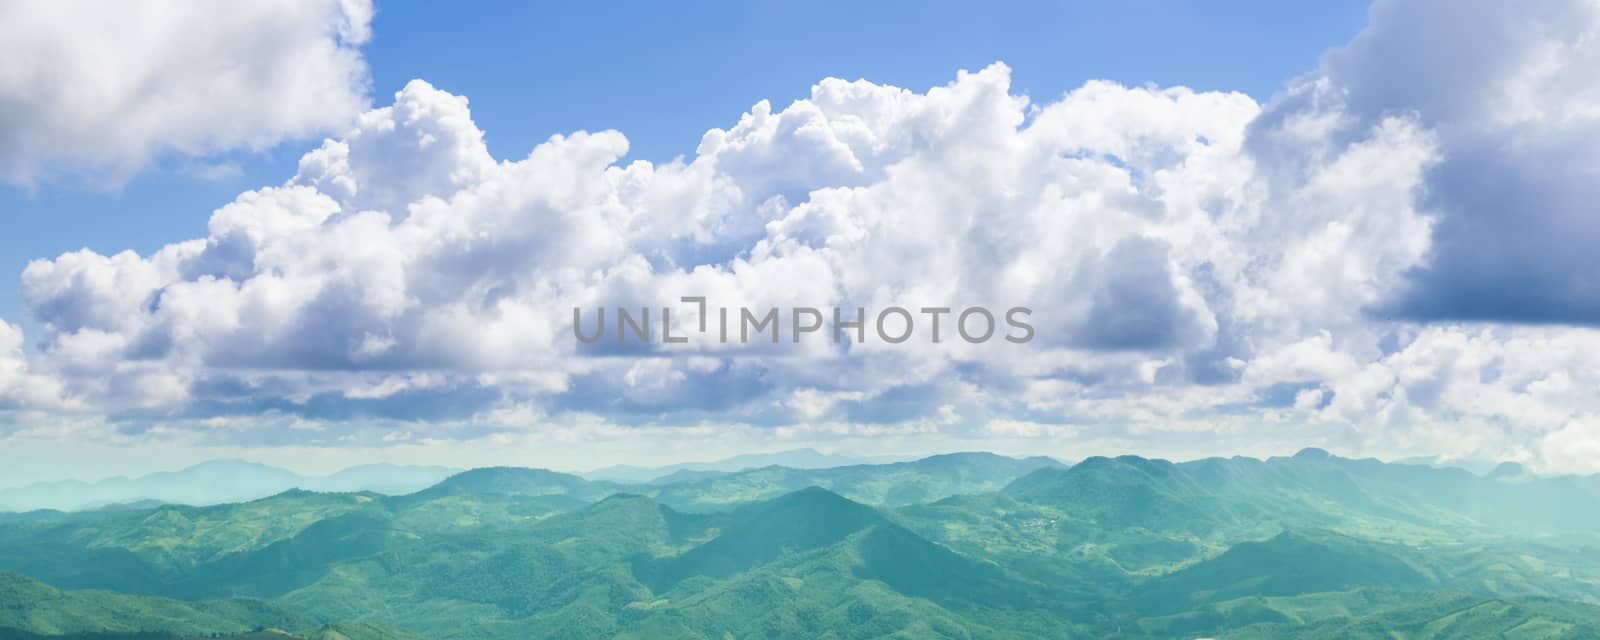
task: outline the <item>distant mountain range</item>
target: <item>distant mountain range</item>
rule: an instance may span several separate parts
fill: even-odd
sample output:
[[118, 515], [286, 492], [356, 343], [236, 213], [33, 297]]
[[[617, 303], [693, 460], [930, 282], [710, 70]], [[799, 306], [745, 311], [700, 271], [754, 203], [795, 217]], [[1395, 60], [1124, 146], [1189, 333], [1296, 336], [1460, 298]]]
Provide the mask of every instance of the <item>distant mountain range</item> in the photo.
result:
[[423, 500], [450, 494], [486, 495], [540, 499], [552, 505], [565, 501], [591, 502], [619, 492], [646, 496], [678, 511], [696, 513], [717, 511], [776, 497], [811, 487], [823, 488], [867, 504], [897, 506], [937, 500], [952, 496], [996, 491], [1018, 478], [1038, 470], [1066, 468], [1064, 464], [1046, 457], [1015, 458], [984, 452], [965, 452], [932, 456], [918, 460], [875, 465], [862, 464], [816, 469], [798, 469], [780, 466], [766, 466], [734, 472], [709, 472], [681, 470], [650, 482], [634, 484], [600, 480], [546, 470], [512, 467], [479, 468], [457, 474], [404, 500]]
[[[409, 494], [431, 487], [462, 470], [447, 467], [379, 464], [356, 466], [325, 476], [309, 476], [254, 462], [228, 459], [204, 462], [178, 471], [153, 473], [136, 477], [116, 477], [95, 481], [54, 481], [0, 490], [0, 511], [121, 509], [167, 503], [200, 506], [252, 500], [294, 489], [324, 492], [368, 491], [389, 495]], [[720, 503], [714, 496], [751, 495], [772, 496], [810, 486], [835, 486], [869, 466], [862, 458], [821, 452], [807, 448], [656, 467], [613, 466], [578, 475], [538, 470], [570, 479], [597, 483], [595, 491], [610, 491], [633, 485], [669, 485], [698, 482], [692, 492], [698, 507], [710, 507]], [[973, 480], [966, 490], [992, 490], [1023, 472], [1043, 466], [1063, 466], [1043, 456], [1022, 462], [992, 454], [952, 454], [989, 462], [986, 477], [954, 477], [954, 481]], [[902, 479], [903, 485], [890, 502], [899, 504], [952, 487], [951, 478], [938, 478], [937, 464], [948, 456], [934, 456], [917, 462], [893, 463], [885, 468], [912, 472], [924, 468], [928, 473]], [[494, 469], [479, 469], [458, 481], [469, 482], [477, 476], [497, 473]], [[501, 468], [510, 476], [532, 469]], [[636, 492], [655, 494], [660, 490], [640, 486]], [[753, 483], [763, 485], [757, 490], [745, 485]], [[693, 510], [697, 505], [674, 503]]]
[[1499, 466], [1505, 464], [1517, 464], [1491, 460], [1475, 459], [1446, 458], [1442, 456], [1416, 456], [1392, 461], [1398, 464], [1420, 465], [1441, 468], [1458, 468], [1480, 475], [1489, 474]]
[[91, 511], [0, 514], [0, 639], [448, 640], [794, 638], [1267, 638], [1592, 640], [1600, 637], [1600, 484], [1592, 478], [1534, 476], [1511, 464], [1484, 476], [1457, 469], [1342, 458], [1309, 448], [1293, 456], [1172, 462], [1135, 456], [1091, 457], [1071, 466], [1050, 459], [963, 452], [904, 462], [807, 469], [767, 466], [731, 472], [678, 470], [667, 478], [629, 484], [540, 469], [505, 467], [471, 469], [406, 495], [292, 490], [246, 502], [202, 507], [146, 504]]
[[[950, 454], [903, 462], [892, 462], [802, 448], [775, 452], [743, 455], [717, 460], [650, 467], [616, 465], [573, 475], [611, 490], [636, 485], [634, 492], [659, 496], [674, 507], [692, 509], [717, 506], [730, 496], [751, 495], [772, 496], [814, 485], [829, 488], [844, 487], [843, 495], [875, 504], [909, 504], [937, 496], [953, 495], [951, 478], [943, 477], [932, 467], [952, 456], [978, 456], [967, 461], [987, 460], [1000, 466], [990, 469], [987, 478], [961, 478], [974, 481], [962, 487], [968, 491], [998, 490], [997, 477], [1010, 481], [1012, 471], [1049, 467], [1063, 468], [1069, 465], [1043, 456], [1024, 459], [1019, 468], [1014, 459], [992, 454]], [[326, 492], [368, 491], [388, 495], [402, 495], [426, 489], [462, 470], [443, 466], [375, 464], [354, 466], [326, 476], [304, 475], [273, 466], [236, 459], [221, 459], [204, 462], [181, 470], [90, 481], [69, 480], [38, 483], [0, 490], [0, 513], [48, 509], [67, 511], [137, 508], [166, 503], [201, 506], [258, 499], [292, 489]], [[1445, 463], [1431, 457], [1407, 459], [1394, 464], [1442, 469], [1466, 469], [1477, 475], [1506, 480], [1536, 477], [1516, 463]], [[849, 477], [867, 475], [887, 479], [886, 472], [899, 471], [916, 474], [920, 470], [928, 472], [901, 479], [898, 488], [879, 487], [893, 494], [868, 494]], [[1573, 478], [1574, 482], [1600, 486], [1600, 477]]]
[[37, 483], [15, 488], [0, 489], [0, 511], [26, 511], [39, 509], [76, 510], [111, 508], [152, 503], [171, 503], [199, 506], [256, 499], [296, 488], [330, 492], [369, 491], [392, 495], [410, 493], [430, 486], [460, 470], [446, 467], [379, 464], [356, 466], [325, 476], [306, 476], [283, 469], [249, 461], [225, 459], [205, 462], [178, 471], [158, 472], [136, 477], [113, 477], [91, 482], [73, 480]]
[[676, 474], [692, 474], [700, 477], [770, 466], [780, 466], [795, 469], [815, 469], [864, 464], [883, 461], [839, 454], [826, 454], [811, 448], [803, 448], [769, 453], [747, 454], [713, 461], [681, 463], [657, 467], [645, 467], [626, 465], [614, 465], [579, 474], [587, 479], [631, 483], [646, 483]]

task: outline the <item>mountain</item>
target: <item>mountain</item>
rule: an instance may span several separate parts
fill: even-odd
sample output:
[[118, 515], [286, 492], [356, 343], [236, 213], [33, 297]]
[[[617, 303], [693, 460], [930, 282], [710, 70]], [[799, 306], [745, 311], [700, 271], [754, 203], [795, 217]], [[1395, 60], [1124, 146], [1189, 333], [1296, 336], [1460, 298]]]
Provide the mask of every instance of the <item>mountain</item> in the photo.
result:
[[153, 473], [137, 477], [114, 477], [92, 482], [74, 481], [43, 482], [15, 488], [0, 489], [0, 511], [23, 511], [46, 509], [73, 511], [131, 504], [170, 503], [200, 506], [256, 499], [296, 488], [319, 491], [372, 491], [389, 494], [409, 493], [425, 488], [457, 471], [446, 467], [377, 464], [354, 467], [326, 476], [303, 476], [287, 470], [242, 460], [213, 460], [175, 471]]
[[795, 638], [829, 637], [849, 628], [861, 637], [1025, 637], [1014, 634], [1033, 628], [1046, 631], [1045, 637], [1060, 637], [1070, 625], [1048, 618], [1053, 591], [1042, 585], [1021, 585], [999, 568], [955, 553], [896, 524], [884, 513], [821, 488], [812, 487], [727, 513], [716, 537], [676, 555], [635, 561], [635, 572], [660, 597], [643, 618], [623, 628], [617, 637], [749, 637], [753, 635]]
[[329, 475], [304, 477], [296, 488], [327, 492], [349, 492], [368, 491], [389, 495], [400, 495], [422, 490], [461, 470], [442, 466], [419, 465], [369, 464], [350, 467]]
[[1196, 533], [1276, 521], [1302, 527], [1318, 527], [1336, 523], [1381, 525], [1395, 530], [1426, 529], [1444, 524], [1501, 529], [1595, 530], [1600, 527], [1600, 495], [1587, 489], [1578, 478], [1481, 476], [1453, 468], [1436, 468], [1340, 458], [1310, 448], [1286, 459], [1213, 458], [1180, 463], [1134, 457], [1090, 458], [1068, 469], [1045, 469], [1016, 480], [1004, 492], [1022, 500], [1068, 508], [1106, 526], [1180, 527]]
[[293, 488], [302, 478], [290, 471], [242, 460], [212, 460], [177, 471], [153, 473], [133, 478], [115, 477], [92, 482], [66, 481], [39, 483], [0, 491], [0, 509], [19, 511], [40, 509], [78, 510], [145, 500], [187, 504], [210, 504], [248, 500]]
[[17, 574], [0, 572], [0, 628], [50, 635], [97, 632], [160, 632], [180, 634], [241, 633], [260, 628], [300, 628], [316, 626], [312, 620], [263, 602], [240, 599], [203, 602], [184, 602], [171, 599], [128, 595], [102, 591], [63, 591]]
[[[1600, 606], [1540, 598], [1479, 598], [1464, 594], [1420, 594], [1404, 592], [1360, 591], [1289, 599], [1264, 599], [1227, 603], [1198, 614], [1187, 614], [1185, 622], [1206, 629], [1232, 628], [1227, 637], [1249, 640], [1290, 637], [1320, 639], [1404, 638], [1418, 640], [1488, 639], [1517, 638], [1557, 640], [1590, 640], [1600, 637]], [[1252, 618], [1256, 622], [1239, 624]]]
[[1237, 544], [1219, 555], [1167, 575], [1141, 586], [1135, 598], [1144, 608], [1177, 612], [1197, 605], [1249, 596], [1263, 597], [1288, 596], [1366, 588], [1417, 589], [1433, 585], [1432, 579], [1382, 545], [1340, 535], [1314, 531], [1288, 531], [1264, 541]]
[[490, 467], [470, 470], [452, 475], [425, 490], [424, 494], [464, 493], [498, 495], [568, 495], [577, 494], [597, 499], [609, 493], [604, 484], [592, 483], [579, 476], [540, 469], [513, 467]]
[[1535, 477], [1520, 464], [1513, 462], [1503, 462], [1498, 465], [1485, 476], [1490, 479], [1501, 480], [1531, 479]]
[[679, 510], [698, 511], [725, 509], [733, 505], [767, 499], [812, 486], [825, 488], [856, 501], [872, 505], [897, 506], [927, 502], [954, 495], [994, 491], [1021, 476], [1040, 469], [1063, 468], [1061, 463], [1046, 457], [1014, 458], [988, 453], [954, 453], [889, 464], [843, 466], [824, 469], [799, 469], [773, 466], [707, 477], [684, 477], [672, 483], [658, 482], [644, 492]]
[[1502, 462], [1492, 460], [1449, 458], [1441, 456], [1415, 456], [1391, 461], [1392, 463], [1399, 464], [1427, 466], [1439, 468], [1458, 468], [1479, 475], [1487, 475]]
[[814, 469], [766, 467], [734, 472], [685, 472], [649, 483], [627, 484], [538, 469], [499, 467], [462, 471], [412, 493], [286, 491], [249, 501], [205, 506], [145, 503], [79, 512], [41, 511], [0, 515], [0, 587], [0, 638], [117, 638], [101, 631], [158, 633], [144, 639], [210, 637], [338, 640], [588, 638], [1195, 638], [1199, 637], [1426, 638], [1594, 638], [1600, 619], [1600, 522], [1591, 479], [1536, 477], [1514, 469], [1484, 477], [1456, 469], [1349, 459], [1310, 449], [1289, 457], [1167, 461], [1134, 456], [1092, 457], [1070, 467], [1051, 460], [966, 452], [899, 463]]
[[841, 454], [826, 454], [810, 448], [803, 448], [769, 453], [741, 455], [714, 461], [682, 463], [657, 467], [643, 467], [627, 465], [617, 465], [594, 470], [579, 475], [589, 479], [625, 483], [647, 483], [680, 472], [697, 472], [728, 473], [770, 466], [778, 466], [796, 469], [819, 469], [868, 463], [865, 459]]
[[770, 466], [734, 472], [680, 470], [651, 482], [631, 484], [592, 479], [553, 471], [515, 467], [479, 468], [454, 475], [408, 499], [415, 500], [431, 499], [447, 494], [494, 496], [547, 497], [546, 504], [556, 504], [559, 496], [589, 503], [614, 493], [632, 493], [648, 496], [680, 511], [699, 512], [724, 510], [769, 499], [814, 486], [826, 488], [859, 502], [877, 506], [897, 506], [929, 501], [953, 495], [994, 491], [1019, 477], [1039, 469], [1065, 467], [1061, 463], [1046, 457], [1014, 458], [988, 453], [975, 452], [938, 455], [908, 462], [810, 469]]
[[[1291, 457], [1206, 459], [1180, 463], [1129, 456], [1090, 458], [1069, 468], [1040, 468], [994, 493], [954, 497], [900, 509], [899, 516], [910, 528], [941, 544], [1040, 580], [1063, 583], [1088, 580], [1131, 586], [1147, 575], [1172, 572], [1241, 543], [1264, 540], [1288, 530], [1322, 529], [1353, 537], [1410, 545], [1431, 545], [1430, 557], [1449, 558], [1457, 566], [1477, 566], [1477, 558], [1493, 556], [1500, 560], [1485, 563], [1481, 576], [1458, 576], [1475, 587], [1522, 594], [1567, 596], [1584, 590], [1552, 572], [1534, 569], [1507, 545], [1543, 545], [1524, 555], [1575, 561], [1583, 540], [1600, 529], [1600, 495], [1571, 478], [1491, 479], [1461, 470], [1341, 458], [1309, 449]], [[1581, 562], [1565, 570], [1573, 575], [1592, 575]]]
[[1591, 604], [1534, 597], [1499, 598], [1444, 591], [1359, 589], [1288, 597], [1244, 597], [1174, 614], [1139, 618], [1128, 637], [1173, 638], [1221, 637], [1262, 640], [1291, 637], [1319, 640], [1372, 640], [1400, 638], [1420, 640], [1497, 639], [1591, 640], [1600, 637], [1600, 607]]
[[812, 487], [743, 509], [717, 537], [682, 554], [654, 564], [647, 569], [650, 584], [659, 592], [691, 576], [728, 577], [773, 560], [785, 553], [803, 552], [839, 542], [849, 536], [866, 528], [888, 525], [887, 520], [874, 510], [821, 488]]

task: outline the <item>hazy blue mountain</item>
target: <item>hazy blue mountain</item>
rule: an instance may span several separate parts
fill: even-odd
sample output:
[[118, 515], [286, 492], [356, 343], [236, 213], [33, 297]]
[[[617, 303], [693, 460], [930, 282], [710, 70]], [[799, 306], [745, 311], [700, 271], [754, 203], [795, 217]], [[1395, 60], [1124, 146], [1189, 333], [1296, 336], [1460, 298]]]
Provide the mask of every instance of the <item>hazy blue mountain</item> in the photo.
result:
[[459, 473], [460, 469], [441, 466], [419, 465], [370, 464], [350, 467], [326, 476], [305, 476], [297, 488], [316, 491], [333, 492], [369, 491], [389, 495], [400, 495], [422, 490], [454, 474]]
[[1484, 477], [1463, 470], [1340, 458], [1309, 448], [1292, 457], [1209, 459], [1178, 463], [1135, 457], [1091, 458], [1068, 469], [1044, 469], [1017, 480], [1005, 489], [1006, 494], [1028, 501], [1072, 508], [1105, 526], [1144, 526], [1198, 530], [1257, 522], [1278, 522], [1318, 528], [1337, 521], [1426, 528], [1449, 524], [1495, 528], [1581, 530], [1600, 530], [1600, 496], [1585, 487], [1581, 478], [1561, 477], [1543, 478], [1524, 475]]
[[1515, 480], [1524, 479], [1531, 480], [1537, 478], [1519, 463], [1511, 462], [1503, 462], [1496, 466], [1488, 473], [1484, 475], [1488, 478], [1498, 480]]
[[1444, 468], [1459, 468], [1478, 475], [1486, 475], [1492, 472], [1494, 468], [1503, 463], [1494, 460], [1447, 458], [1440, 456], [1415, 456], [1402, 459], [1389, 461], [1396, 464], [1417, 465]]
[[376, 464], [354, 467], [326, 476], [306, 476], [272, 466], [240, 460], [212, 460], [177, 471], [153, 473], [136, 477], [114, 477], [91, 482], [75, 481], [42, 482], [16, 488], [0, 489], [0, 511], [24, 511], [42, 509], [73, 511], [123, 505], [144, 505], [152, 503], [174, 503], [200, 506], [256, 499], [296, 488], [320, 491], [373, 491], [389, 494], [410, 493], [427, 487], [458, 471], [447, 467]]
[[[81, 512], [40, 511], [0, 515], [0, 570], [21, 575], [0, 583], [0, 638], [115, 639], [92, 626], [62, 627], [61, 620], [130, 620], [112, 629], [232, 638], [509, 640], [606, 637], [642, 639], [769, 638], [1540, 638], [1576, 640], [1600, 635], [1600, 497], [1585, 478], [1540, 478], [1511, 467], [1485, 477], [1458, 469], [1346, 459], [1310, 448], [1288, 458], [1211, 458], [1179, 463], [1133, 456], [1090, 458], [1070, 467], [1046, 458], [1018, 459], [983, 453], [952, 454], [908, 462], [815, 469], [768, 467], [710, 474], [684, 472], [668, 483], [622, 484], [538, 469], [500, 467], [468, 470], [413, 493], [287, 491], [247, 502], [202, 506], [134, 504]], [[287, 631], [244, 632], [272, 615], [284, 619]]]
[[972, 452], [939, 455], [908, 462], [809, 469], [771, 466], [732, 472], [678, 471], [652, 482], [633, 484], [587, 479], [581, 476], [539, 469], [512, 467], [480, 468], [456, 474], [408, 499], [415, 500], [431, 499], [448, 494], [487, 496], [563, 496], [589, 502], [618, 492], [649, 496], [679, 511], [699, 512], [725, 510], [749, 503], [763, 501], [813, 486], [826, 488], [858, 502], [878, 506], [896, 506], [929, 501], [953, 495], [993, 491], [1030, 472], [1046, 468], [1063, 468], [1062, 464], [1047, 457], [1013, 458], [989, 453]]
[[674, 483], [657, 482], [640, 491], [680, 510], [697, 511], [724, 509], [732, 505], [768, 499], [812, 486], [823, 487], [856, 501], [871, 505], [896, 506], [927, 502], [954, 495], [994, 491], [1035, 470], [1064, 468], [1061, 463], [1046, 457], [1015, 458], [980, 452], [938, 455], [912, 461], [870, 465], [853, 465], [820, 469], [801, 469], [773, 466], [705, 477], [696, 476], [680, 477]]
[[418, 493], [427, 497], [449, 494], [504, 495], [536, 496], [541, 495], [569, 495], [587, 501], [597, 500], [620, 490], [621, 485], [601, 482], [592, 482], [580, 476], [541, 469], [517, 467], [485, 467], [454, 474]]
[[19, 511], [38, 509], [78, 510], [146, 500], [186, 504], [210, 504], [249, 500], [292, 488], [303, 479], [293, 472], [257, 463], [240, 460], [212, 460], [177, 471], [153, 473], [137, 477], [114, 477], [92, 482], [72, 481], [45, 482], [0, 491], [0, 509]]
[[703, 480], [729, 475], [735, 472], [703, 470], [695, 470], [681, 469], [648, 481], [648, 484], [657, 485], [666, 485]]
[[811, 448], [804, 448], [769, 453], [741, 455], [714, 461], [681, 463], [656, 467], [643, 467], [627, 465], [614, 465], [579, 474], [588, 479], [628, 483], [647, 483], [680, 471], [708, 472], [733, 472], [762, 467], [779, 466], [797, 469], [817, 469], [862, 464], [869, 462], [862, 458], [841, 454], [826, 454]]

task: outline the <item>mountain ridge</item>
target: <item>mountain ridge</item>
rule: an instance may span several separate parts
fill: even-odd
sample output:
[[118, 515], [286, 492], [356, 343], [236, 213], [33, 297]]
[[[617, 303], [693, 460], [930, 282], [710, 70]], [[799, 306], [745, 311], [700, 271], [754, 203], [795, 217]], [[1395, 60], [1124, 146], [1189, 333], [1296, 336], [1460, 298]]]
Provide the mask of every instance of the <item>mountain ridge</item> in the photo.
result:
[[240, 459], [215, 459], [202, 462], [174, 471], [161, 471], [135, 476], [115, 476], [93, 481], [67, 480], [34, 483], [0, 490], [0, 511], [22, 512], [43, 509], [80, 511], [147, 501], [204, 506], [255, 499], [297, 488], [309, 490], [335, 492], [368, 490], [393, 495], [408, 493], [425, 488], [460, 470], [442, 466], [422, 465], [367, 464], [349, 467], [327, 475], [303, 475], [282, 468]]
[[[1481, 477], [1463, 471], [1344, 458], [1310, 449], [1293, 456], [1215, 458], [1178, 462], [1134, 456], [1090, 457], [1070, 467], [1051, 460], [969, 452], [895, 463], [818, 469], [765, 467], [732, 473], [682, 474], [677, 482], [626, 484], [525, 467], [487, 467], [455, 473], [426, 489], [402, 495], [293, 489], [249, 501], [208, 506], [130, 505], [100, 511], [0, 514], [0, 567], [50, 586], [13, 589], [22, 610], [58, 600], [53, 591], [96, 589], [62, 610], [92, 619], [111, 604], [167, 609], [196, 624], [184, 633], [239, 638], [338, 637], [302, 631], [250, 636], [251, 608], [209, 618], [196, 604], [245, 597], [319, 625], [336, 620], [391, 624], [406, 633], [439, 639], [826, 637], [848, 628], [851, 637], [1084, 638], [1283, 637], [1318, 628], [1339, 637], [1376, 638], [1393, 628], [1421, 637], [1544, 637], [1574, 640], [1600, 620], [1584, 602], [1600, 602], [1600, 529], [1587, 513], [1600, 495], [1575, 478]], [[44, 618], [14, 620], [27, 633], [62, 630]], [[363, 640], [402, 637], [345, 626]]]
[[765, 453], [743, 454], [717, 460], [679, 463], [652, 467], [629, 465], [614, 465], [576, 474], [591, 480], [631, 483], [649, 483], [677, 472], [731, 473], [769, 466], [780, 466], [797, 469], [819, 469], [870, 463], [867, 459], [854, 456], [823, 453], [813, 448], [799, 448]]

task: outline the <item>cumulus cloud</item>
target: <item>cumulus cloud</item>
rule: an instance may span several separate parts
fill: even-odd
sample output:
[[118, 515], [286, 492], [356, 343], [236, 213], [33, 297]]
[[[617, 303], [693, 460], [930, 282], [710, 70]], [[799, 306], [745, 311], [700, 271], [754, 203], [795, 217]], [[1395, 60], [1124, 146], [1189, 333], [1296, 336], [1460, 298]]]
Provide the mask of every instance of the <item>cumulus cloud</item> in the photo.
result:
[[23, 0], [0, 4], [0, 133], [0, 179], [24, 185], [63, 174], [104, 183], [120, 182], [164, 152], [195, 156], [236, 148], [262, 149], [288, 138], [301, 138], [344, 126], [367, 105], [367, 69], [358, 49], [368, 38], [372, 9], [369, 0], [320, 0], [230, 3], [142, 2], [97, 3]]
[[[862, 81], [825, 80], [805, 99], [775, 114], [763, 103], [729, 129], [708, 131], [694, 158], [660, 165], [622, 161], [628, 142], [616, 131], [555, 136], [519, 161], [495, 162], [462, 99], [417, 80], [396, 95], [394, 104], [362, 115], [352, 130], [307, 154], [286, 184], [247, 192], [214, 213], [206, 237], [170, 245], [148, 257], [79, 252], [32, 263], [22, 276], [24, 300], [46, 332], [40, 359], [76, 392], [122, 411], [184, 406], [190, 412], [292, 411], [327, 419], [357, 407], [377, 415], [402, 415], [424, 398], [460, 420], [508, 403], [526, 403], [545, 413], [598, 412], [617, 420], [675, 423], [734, 421], [780, 426], [808, 422], [972, 424], [1016, 402], [998, 390], [1065, 375], [1089, 381], [1089, 395], [1143, 393], [1153, 385], [1193, 383], [1181, 356], [1201, 349], [1242, 360], [1296, 341], [1310, 328], [1354, 327], [1394, 273], [1421, 257], [1427, 226], [1409, 204], [1432, 140], [1405, 121], [1385, 122], [1363, 138], [1321, 154], [1299, 179], [1278, 189], [1263, 185], [1243, 142], [1260, 107], [1244, 95], [1092, 84], [1041, 106], [1010, 92], [1008, 68], [997, 64], [922, 94]], [[581, 351], [569, 330], [570, 308], [675, 305], [686, 294], [728, 307], [1030, 307], [1039, 337], [1032, 344], [945, 342], [834, 344], [827, 340], [749, 347], [698, 345], [623, 355]], [[1320, 266], [1354, 258], [1363, 264], [1330, 276]], [[1246, 337], [1218, 350], [1223, 330]]]
[[[766, 102], [704, 136], [694, 155], [667, 163], [627, 162], [627, 138], [614, 130], [553, 136], [519, 160], [491, 158], [465, 99], [417, 80], [303, 157], [295, 177], [245, 193], [215, 211], [205, 234], [146, 255], [78, 252], [32, 262], [23, 275], [23, 300], [44, 331], [35, 356], [13, 351], [0, 383], [24, 372], [133, 430], [204, 432], [266, 444], [381, 445], [392, 438], [469, 439], [575, 421], [626, 427], [766, 429], [786, 439], [802, 433], [871, 438], [910, 434], [1088, 442], [1279, 442], [1330, 445], [1345, 451], [1515, 457], [1551, 470], [1584, 468], [1568, 444], [1593, 432], [1599, 404], [1593, 329], [1459, 321], [1465, 319], [1578, 321], [1557, 304], [1586, 304], [1580, 292], [1512, 287], [1579, 265], [1571, 253], [1488, 252], [1505, 267], [1493, 281], [1472, 280], [1456, 251], [1495, 249], [1502, 237], [1462, 234], [1486, 224], [1582, 238], [1572, 211], [1553, 207], [1531, 224], [1451, 189], [1478, 144], [1522, 145], [1531, 126], [1551, 135], [1586, 128], [1585, 97], [1515, 71], [1489, 76], [1489, 87], [1447, 78], [1454, 58], [1405, 57], [1416, 83], [1385, 81], [1373, 61], [1393, 57], [1394, 35], [1435, 27], [1412, 20], [1414, 9], [1379, 3], [1367, 32], [1265, 106], [1242, 94], [1091, 82], [1054, 100], [1035, 101], [1014, 91], [1003, 63], [958, 76], [924, 93], [865, 81], [821, 80], [806, 98], [778, 110]], [[733, 308], [1031, 307], [1032, 343], [829, 342], [584, 347], [571, 335], [572, 308], [675, 306], [680, 328], [702, 319], [677, 303], [682, 295]], [[1578, 29], [1559, 19], [1511, 29], [1495, 42], [1523, 63], [1477, 56], [1463, 65], [1559, 74], [1588, 55], [1584, 37], [1553, 49], [1524, 31]], [[1447, 305], [1457, 284], [1525, 298], [1526, 314], [1479, 314]], [[1492, 158], [1577, 190], [1574, 171], [1540, 171], [1562, 157], [1505, 152]], [[1494, 29], [1500, 5], [1483, 4], [1466, 23]]]
[[0, 413], [25, 408], [65, 408], [70, 404], [62, 396], [62, 390], [56, 379], [31, 372], [23, 348], [23, 335], [20, 329], [0, 320]]
[[1600, 66], [1600, 4], [1591, 0], [1542, 0], [1513, 7], [1488, 0], [1466, 2], [1378, 0], [1372, 8], [1370, 26], [1346, 46], [1328, 53], [1319, 76], [1337, 90], [1351, 123], [1368, 123], [1396, 112], [1410, 112], [1439, 136], [1441, 160], [1429, 173], [1425, 205], [1439, 215], [1429, 259], [1407, 274], [1407, 282], [1381, 311], [1422, 320], [1472, 320], [1600, 325], [1600, 266], [1589, 249], [1600, 242], [1593, 202], [1600, 166], [1594, 151], [1600, 144], [1600, 80], [1592, 70]]

